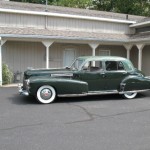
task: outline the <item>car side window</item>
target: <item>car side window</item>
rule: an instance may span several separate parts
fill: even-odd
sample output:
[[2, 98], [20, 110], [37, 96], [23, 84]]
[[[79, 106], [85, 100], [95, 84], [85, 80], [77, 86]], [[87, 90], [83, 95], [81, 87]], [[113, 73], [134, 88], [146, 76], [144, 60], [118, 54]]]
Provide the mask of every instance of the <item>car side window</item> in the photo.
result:
[[91, 72], [95, 72], [103, 70], [102, 65], [102, 61], [90, 61], [86, 63], [82, 68], [82, 70], [86, 70]]
[[124, 66], [122, 62], [120, 61], [107, 61], [105, 62], [106, 70], [109, 71], [113, 71], [124, 70]]

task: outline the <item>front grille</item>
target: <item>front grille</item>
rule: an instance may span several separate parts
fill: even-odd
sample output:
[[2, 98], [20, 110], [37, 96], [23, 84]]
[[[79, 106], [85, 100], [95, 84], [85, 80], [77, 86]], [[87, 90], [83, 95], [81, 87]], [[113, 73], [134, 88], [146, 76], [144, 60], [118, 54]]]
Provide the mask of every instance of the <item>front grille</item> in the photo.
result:
[[27, 83], [24, 77], [23, 80], [23, 90], [26, 90], [27, 88]]

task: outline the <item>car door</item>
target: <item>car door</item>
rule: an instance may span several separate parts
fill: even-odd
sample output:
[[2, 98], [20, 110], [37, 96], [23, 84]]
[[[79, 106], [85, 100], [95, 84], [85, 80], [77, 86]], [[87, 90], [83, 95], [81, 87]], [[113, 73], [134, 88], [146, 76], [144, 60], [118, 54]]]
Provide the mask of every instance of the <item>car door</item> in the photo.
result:
[[82, 70], [80, 72], [80, 80], [84, 81], [88, 83], [88, 90], [91, 91], [100, 91], [105, 90], [105, 80], [106, 80], [104, 76], [104, 72], [103, 63], [102, 61], [96, 61], [92, 62], [89, 62], [83, 66]]
[[124, 64], [123, 66], [123, 62], [119, 61], [105, 61], [105, 74], [104, 72], [105, 80], [105, 89], [110, 90], [118, 90], [120, 88], [120, 84], [123, 79], [130, 74], [125, 70]]

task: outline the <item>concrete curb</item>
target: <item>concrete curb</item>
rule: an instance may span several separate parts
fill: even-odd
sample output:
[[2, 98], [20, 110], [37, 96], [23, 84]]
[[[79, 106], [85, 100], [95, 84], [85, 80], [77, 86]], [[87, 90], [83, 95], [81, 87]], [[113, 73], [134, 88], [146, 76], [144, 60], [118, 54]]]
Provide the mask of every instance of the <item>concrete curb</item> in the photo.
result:
[[17, 85], [21, 83], [15, 83], [13, 84], [2, 85], [2, 87], [17, 87], [19, 86]]

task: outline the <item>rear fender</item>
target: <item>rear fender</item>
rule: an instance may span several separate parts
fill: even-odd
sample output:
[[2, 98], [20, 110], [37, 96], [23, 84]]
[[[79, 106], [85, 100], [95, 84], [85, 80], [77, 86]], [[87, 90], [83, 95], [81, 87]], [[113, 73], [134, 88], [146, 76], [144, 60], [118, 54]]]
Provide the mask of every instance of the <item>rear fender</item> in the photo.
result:
[[146, 78], [142, 76], [138, 76], [132, 75], [133, 76], [129, 76], [122, 80], [121, 84], [120, 85], [120, 91], [134, 91], [143, 90], [150, 89], [150, 79]]

